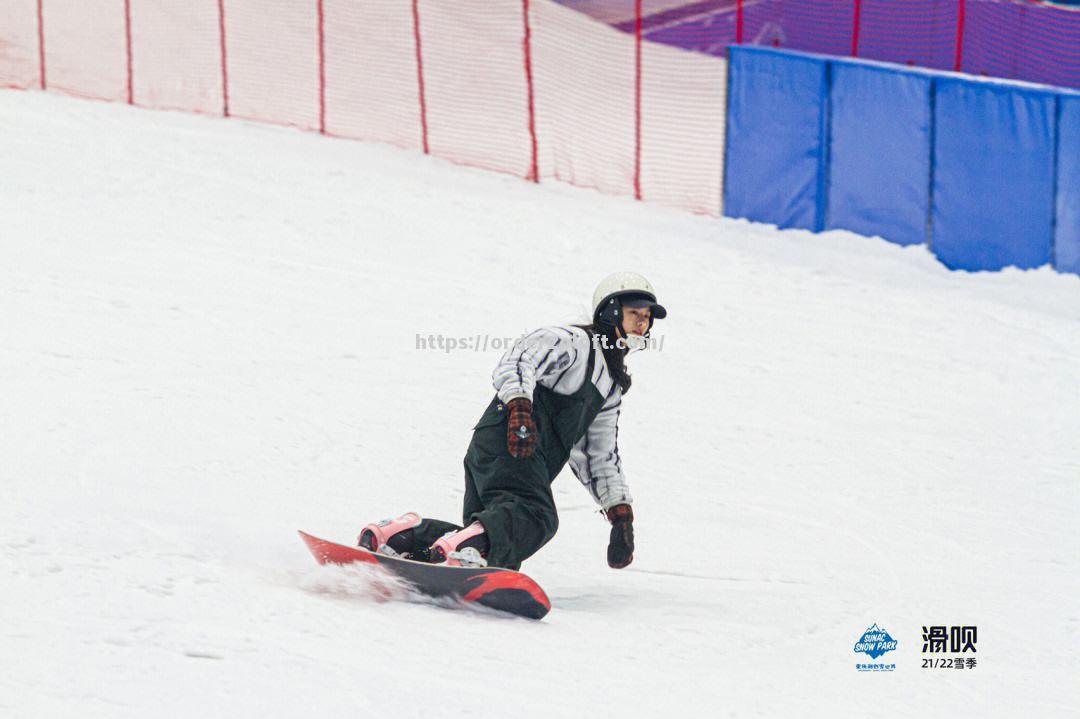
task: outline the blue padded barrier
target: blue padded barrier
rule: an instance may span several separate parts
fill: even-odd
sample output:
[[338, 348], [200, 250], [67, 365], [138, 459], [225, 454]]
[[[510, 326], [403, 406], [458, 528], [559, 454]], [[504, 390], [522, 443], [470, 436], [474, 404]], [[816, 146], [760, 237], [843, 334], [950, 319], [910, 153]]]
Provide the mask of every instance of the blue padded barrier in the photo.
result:
[[863, 235], [878, 236], [902, 245], [921, 244], [927, 241], [931, 168], [931, 106], [932, 76], [885, 65], [843, 61], [835, 61], [832, 68], [831, 87], [828, 209], [825, 227], [851, 230]]
[[823, 130], [827, 89], [827, 61], [823, 58], [786, 53], [766, 48], [732, 47], [730, 51], [724, 205], [725, 215], [775, 224], [782, 228], [822, 229], [824, 224], [823, 157], [826, 147]]
[[724, 196], [724, 215], [813, 230], [843, 228], [905, 244], [927, 243], [944, 264], [956, 270], [994, 270], [1009, 266], [1032, 268], [1052, 262], [1056, 270], [1080, 274], [1080, 94], [1066, 90], [986, 80], [849, 59], [834, 59], [768, 48], [732, 47], [730, 51]]
[[1018, 86], [943, 77], [936, 80], [932, 239], [931, 248], [947, 268], [969, 270], [997, 270], [1010, 265], [1029, 269], [1048, 263], [1051, 258], [1054, 206], [1054, 136], [1056, 97], [1052, 92]]
[[1080, 274], [1080, 94], [1068, 94], [1062, 93], [1059, 98], [1057, 199], [1055, 237], [1055, 268], [1060, 271]]

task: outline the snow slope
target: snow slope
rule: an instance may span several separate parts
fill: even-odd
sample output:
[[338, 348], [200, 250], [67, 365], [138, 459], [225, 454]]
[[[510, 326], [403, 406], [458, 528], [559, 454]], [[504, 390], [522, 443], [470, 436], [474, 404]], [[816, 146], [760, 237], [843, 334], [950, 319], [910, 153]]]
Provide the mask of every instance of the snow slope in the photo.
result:
[[[836, 232], [819, 235], [681, 214], [595, 193], [478, 172], [398, 150], [292, 131], [27, 93], [0, 93], [0, 642], [0, 715], [13, 717], [364, 716], [383, 709], [415, 717], [492, 716], [1074, 716], [1080, 712], [1080, 305], [1080, 278], [1040, 271], [973, 275], [947, 272], [925, 251]], [[418, 350], [417, 335], [512, 337], [541, 324], [578, 319], [599, 277], [622, 267], [646, 272], [669, 310], [662, 349], [632, 357], [635, 381], [622, 415], [620, 449], [636, 500], [638, 553], [630, 569], [612, 572], [604, 562], [606, 526], [568, 471], [556, 481], [561, 533], [524, 568], [547, 588], [556, 608], [542, 623], [511, 620], [403, 602], [379, 603], [354, 571], [316, 569], [294, 529], [349, 541], [366, 521], [408, 510], [455, 519], [468, 432], [491, 395], [489, 376], [499, 352]], [[958, 671], [920, 668], [922, 624], [976, 624], [978, 667]], [[875, 622], [899, 640], [893, 673], [858, 673], [852, 645]]]

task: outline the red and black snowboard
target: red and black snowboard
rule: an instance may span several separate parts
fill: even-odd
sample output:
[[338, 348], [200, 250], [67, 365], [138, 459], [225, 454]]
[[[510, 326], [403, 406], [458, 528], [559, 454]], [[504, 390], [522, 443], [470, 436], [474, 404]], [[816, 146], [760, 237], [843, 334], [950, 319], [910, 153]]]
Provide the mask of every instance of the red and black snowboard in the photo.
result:
[[356, 562], [376, 565], [407, 582], [422, 594], [438, 598], [447, 597], [532, 619], [542, 619], [551, 608], [550, 600], [536, 582], [524, 574], [511, 570], [493, 567], [479, 568], [451, 567], [439, 564], [428, 564], [374, 553], [362, 548], [343, 545], [320, 539], [301, 531], [300, 536], [320, 564], [348, 564]]

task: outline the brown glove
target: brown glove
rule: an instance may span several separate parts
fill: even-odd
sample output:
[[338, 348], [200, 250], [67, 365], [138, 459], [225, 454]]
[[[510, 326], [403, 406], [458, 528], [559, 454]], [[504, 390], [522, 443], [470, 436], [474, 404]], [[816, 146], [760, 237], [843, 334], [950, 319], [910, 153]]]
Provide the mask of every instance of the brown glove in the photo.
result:
[[610, 567], [618, 569], [624, 568], [632, 562], [634, 549], [633, 516], [632, 507], [626, 503], [610, 507], [605, 513], [607, 518], [612, 525], [607, 553], [607, 560]]
[[539, 440], [537, 429], [532, 416], [532, 401], [526, 398], [520, 397], [512, 400], [506, 404], [509, 411], [508, 430], [508, 448], [511, 455], [520, 459], [531, 457]]

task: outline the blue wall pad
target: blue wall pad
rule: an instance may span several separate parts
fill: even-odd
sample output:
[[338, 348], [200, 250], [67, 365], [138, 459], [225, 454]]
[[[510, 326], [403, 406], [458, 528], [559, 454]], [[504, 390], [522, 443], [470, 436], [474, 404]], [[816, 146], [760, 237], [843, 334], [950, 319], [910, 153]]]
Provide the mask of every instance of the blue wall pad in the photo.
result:
[[994, 83], [940, 77], [936, 82], [932, 249], [948, 268], [968, 270], [996, 270], [1011, 265], [1027, 269], [1050, 262], [1053, 233], [1055, 96], [1046, 91]]
[[824, 155], [823, 124], [826, 92], [827, 68], [825, 59], [759, 48], [732, 47], [730, 53], [724, 207], [725, 215], [775, 224], [782, 228], [821, 229], [824, 221], [819, 169]]
[[832, 65], [831, 89], [828, 209], [825, 227], [851, 230], [864, 235], [879, 236], [902, 245], [926, 243], [931, 169], [931, 76], [887, 67], [838, 61]]
[[1057, 209], [1055, 235], [1055, 267], [1060, 271], [1080, 274], [1080, 96], [1062, 93], [1059, 97], [1060, 105], [1058, 147]]

